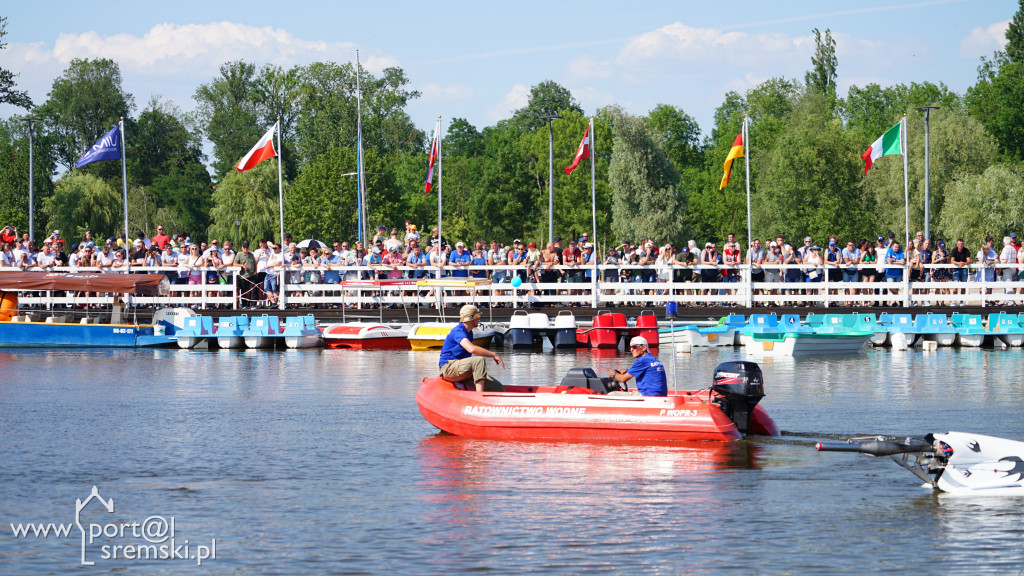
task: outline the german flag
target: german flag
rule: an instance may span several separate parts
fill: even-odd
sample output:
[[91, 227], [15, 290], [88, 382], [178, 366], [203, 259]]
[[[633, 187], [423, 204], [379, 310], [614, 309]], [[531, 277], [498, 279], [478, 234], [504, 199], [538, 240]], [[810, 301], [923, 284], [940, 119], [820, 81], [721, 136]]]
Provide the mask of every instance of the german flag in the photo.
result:
[[743, 145], [743, 137], [742, 132], [736, 136], [736, 138], [731, 149], [730, 150], [724, 163], [724, 173], [722, 181], [721, 180], [720, 190], [725, 188], [728, 185], [731, 172], [732, 163], [734, 159], [739, 158], [744, 156]]

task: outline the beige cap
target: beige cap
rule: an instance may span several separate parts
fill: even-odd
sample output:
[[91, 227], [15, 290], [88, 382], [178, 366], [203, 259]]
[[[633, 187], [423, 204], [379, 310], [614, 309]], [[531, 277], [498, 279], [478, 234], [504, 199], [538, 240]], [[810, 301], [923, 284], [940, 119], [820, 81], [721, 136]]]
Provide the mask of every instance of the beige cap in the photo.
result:
[[472, 321], [476, 317], [477, 317], [481, 314], [479, 310], [476, 306], [471, 304], [468, 304], [463, 306], [460, 310], [460, 322], [465, 322]]

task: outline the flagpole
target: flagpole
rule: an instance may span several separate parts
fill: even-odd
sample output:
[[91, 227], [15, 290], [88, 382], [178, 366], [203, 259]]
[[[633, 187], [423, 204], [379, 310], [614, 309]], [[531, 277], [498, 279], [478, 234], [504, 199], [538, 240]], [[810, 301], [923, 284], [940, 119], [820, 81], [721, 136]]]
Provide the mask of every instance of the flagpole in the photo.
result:
[[284, 240], [283, 199], [282, 157], [283, 153], [281, 138], [280, 116], [275, 124], [276, 128], [278, 143], [278, 152], [277, 156], [278, 164], [279, 190], [279, 215], [281, 252], [282, 264], [280, 273], [279, 284], [280, 295], [279, 298], [279, 309], [284, 310], [286, 293], [285, 286], [287, 279], [286, 280], [284, 257], [285, 259]]
[[129, 241], [128, 230], [128, 208], [127, 201], [126, 166], [125, 143], [123, 117], [121, 117], [119, 123], [119, 129], [121, 140], [122, 177], [123, 189], [124, 219], [124, 230], [125, 234], [126, 254], [128, 249], [127, 245]]
[[751, 215], [750, 188], [750, 165], [749, 142], [749, 134], [748, 125], [749, 117], [745, 114], [742, 128], [743, 134], [744, 155], [745, 159], [746, 187], [747, 220], [748, 228], [748, 234], [747, 238], [748, 248], [751, 246], [753, 240], [752, 236]]
[[441, 127], [442, 117], [439, 115], [436, 126], [435, 133], [435, 138], [437, 142], [438, 180], [438, 188], [437, 192], [438, 200], [438, 274], [437, 279], [440, 279], [443, 271], [444, 263], [442, 255], [443, 246], [442, 237], [443, 239], [442, 230], [442, 142]]
[[908, 139], [906, 117], [905, 113], [902, 120], [901, 132], [903, 149], [904, 167], [905, 201], [905, 237], [904, 250], [906, 250], [909, 244], [909, 192], [908, 169]]
[[600, 254], [597, 250], [596, 207], [596, 153], [594, 145], [594, 117], [591, 115], [589, 127], [589, 148], [591, 164], [592, 218], [592, 238], [593, 248], [591, 252], [591, 257], [593, 262], [592, 281], [592, 307], [596, 309], [598, 305], [598, 276], [599, 274], [598, 265]]
[[359, 227], [358, 234], [358, 239], [364, 242], [364, 248], [369, 249], [368, 242], [368, 232], [366, 229], [365, 175], [364, 174], [361, 131], [361, 78], [359, 56], [359, 51], [356, 50], [357, 101], [357, 185], [358, 223]]

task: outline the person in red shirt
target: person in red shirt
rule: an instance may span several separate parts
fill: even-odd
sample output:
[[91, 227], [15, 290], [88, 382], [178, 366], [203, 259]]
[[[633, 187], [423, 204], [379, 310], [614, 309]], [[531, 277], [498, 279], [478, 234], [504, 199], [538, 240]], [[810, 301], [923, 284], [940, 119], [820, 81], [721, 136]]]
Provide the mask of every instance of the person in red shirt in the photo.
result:
[[13, 244], [17, 238], [17, 229], [10, 225], [6, 225], [0, 233], [0, 242]]
[[[565, 272], [567, 283], [582, 283], [584, 273], [580, 266], [582, 262], [582, 253], [576, 240], [571, 240], [568, 247], [562, 251], [562, 263], [566, 266], [573, 267]], [[568, 295], [577, 295], [583, 293], [578, 290], [569, 290]]]
[[162, 225], [157, 225], [157, 234], [151, 238], [151, 243], [158, 246], [163, 251], [165, 247], [172, 239], [166, 234]]

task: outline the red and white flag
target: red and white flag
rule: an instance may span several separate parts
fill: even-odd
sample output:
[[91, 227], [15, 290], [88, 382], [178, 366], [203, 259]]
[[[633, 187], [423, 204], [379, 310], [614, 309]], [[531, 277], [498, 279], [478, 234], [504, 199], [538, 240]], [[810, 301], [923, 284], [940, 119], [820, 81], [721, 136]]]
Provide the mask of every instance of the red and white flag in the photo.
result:
[[588, 134], [589, 136], [589, 124], [588, 124], [572, 164], [564, 169], [566, 174], [569, 175], [577, 168], [581, 160], [586, 158], [590, 158]]
[[277, 122], [241, 160], [236, 168], [239, 173], [253, 168], [263, 161], [277, 156], [273, 143], [274, 133], [277, 127]]
[[436, 130], [435, 131], [434, 137], [428, 163], [428, 171], [425, 183], [425, 193], [430, 193], [432, 188], [432, 179], [434, 166], [438, 155], [439, 141], [440, 121]]

